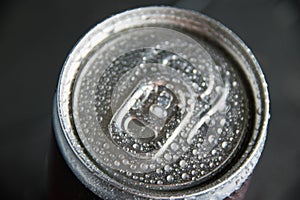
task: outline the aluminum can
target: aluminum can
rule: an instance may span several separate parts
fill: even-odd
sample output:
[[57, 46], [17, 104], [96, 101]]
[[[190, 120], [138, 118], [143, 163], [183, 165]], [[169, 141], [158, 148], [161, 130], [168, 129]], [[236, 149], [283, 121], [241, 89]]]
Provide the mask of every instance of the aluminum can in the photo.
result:
[[113, 16], [94, 27], [77, 43], [64, 64], [59, 81], [53, 111], [53, 125], [57, 142], [65, 161], [82, 184], [102, 199], [225, 199], [240, 189], [252, 173], [263, 150], [269, 116], [269, 99], [266, 81], [258, 63], [248, 47], [230, 30], [220, 23], [204, 15], [191, 11], [169, 7], [146, 7], [132, 10]]

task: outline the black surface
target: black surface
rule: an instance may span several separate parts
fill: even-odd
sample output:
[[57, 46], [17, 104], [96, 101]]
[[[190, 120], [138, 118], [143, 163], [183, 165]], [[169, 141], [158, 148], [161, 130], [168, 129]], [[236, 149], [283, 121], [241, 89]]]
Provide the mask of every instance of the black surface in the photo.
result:
[[[48, 154], [51, 138], [51, 116], [52, 102], [60, 70], [68, 53], [82, 35], [101, 20], [123, 10], [144, 5], [160, 5], [163, 1], [140, 1], [136, 0], [128, 1], [57, 1], [20, 0], [0, 2], [0, 67], [1, 103], [0, 178], [0, 193], [1, 199], [46, 199], [46, 182], [48, 162]], [[300, 187], [300, 134], [298, 126], [300, 122], [300, 94], [299, 90], [300, 80], [300, 0], [280, 1], [276, 0], [255, 0], [249, 1], [231, 0], [219, 1], [215, 0], [207, 1], [178, 0], [180, 1], [164, 1], [164, 5], [172, 5], [201, 11], [212, 17], [216, 18], [237, 33], [251, 48], [258, 59], [266, 75], [270, 90], [272, 116], [265, 150], [253, 177], [246, 199], [266, 199], [275, 200], [280, 199], [293, 200], [297, 198]]]

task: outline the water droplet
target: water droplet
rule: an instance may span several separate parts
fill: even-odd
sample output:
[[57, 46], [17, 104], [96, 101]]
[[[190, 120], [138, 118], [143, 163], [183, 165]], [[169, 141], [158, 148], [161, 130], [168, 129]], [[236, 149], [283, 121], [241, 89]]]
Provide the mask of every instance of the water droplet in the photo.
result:
[[208, 138], [208, 142], [212, 144], [215, 142], [215, 136], [213, 135], [209, 135]]
[[114, 160], [114, 165], [116, 166], [120, 166], [120, 162], [116, 160], [115, 162]]
[[173, 151], [177, 151], [179, 149], [179, 145], [177, 143], [173, 143], [171, 144], [171, 148]]
[[164, 170], [167, 172], [169, 172], [173, 169], [168, 165], [167, 164], [164, 168]]
[[141, 163], [140, 167], [142, 168], [140, 169], [147, 170], [148, 168], [148, 164], [142, 163]]
[[104, 143], [103, 146], [104, 147], [102, 148], [109, 149], [110, 145], [108, 143]]
[[183, 180], [185, 180], [189, 179], [189, 175], [187, 173], [183, 173], [181, 177], [182, 177]]
[[139, 145], [136, 143], [134, 143], [133, 146], [134, 149], [139, 149]]
[[152, 170], [156, 168], [157, 167], [153, 164], [150, 164], [149, 166], [151, 170], [152, 168]]
[[218, 128], [217, 131], [218, 134], [221, 134], [222, 133], [222, 129], [220, 128]]
[[129, 165], [129, 161], [127, 159], [123, 159], [122, 162], [124, 165]]
[[185, 166], [186, 168], [187, 162], [185, 160], [181, 160], [179, 163], [180, 167], [184, 168]]
[[212, 155], [216, 155], [217, 151], [214, 149], [211, 151]]
[[223, 147], [221, 148], [226, 148], [228, 143], [225, 141], [223, 142], [222, 142], [221, 146]]
[[167, 153], [164, 155], [164, 158], [169, 161], [173, 158], [172, 157], [171, 154]]
[[174, 181], [174, 177], [172, 175], [168, 175], [166, 179], [167, 179], [167, 181], [171, 183], [172, 182]]
[[223, 126], [225, 125], [226, 121], [226, 119], [224, 118], [220, 120], [220, 125]]
[[193, 155], [197, 155], [198, 153], [199, 152], [195, 149], [193, 149], [192, 152]]
[[137, 166], [133, 164], [134, 165], [130, 165], [130, 168], [134, 170], [138, 167]]

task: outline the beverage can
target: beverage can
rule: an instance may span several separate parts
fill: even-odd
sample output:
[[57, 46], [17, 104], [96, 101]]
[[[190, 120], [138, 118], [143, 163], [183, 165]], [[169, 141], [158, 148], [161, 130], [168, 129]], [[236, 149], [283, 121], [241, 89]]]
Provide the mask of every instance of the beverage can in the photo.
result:
[[116, 15], [100, 23], [93, 28], [77, 43], [64, 64], [59, 81], [53, 111], [53, 125], [57, 142], [66, 162], [78, 179], [89, 189], [102, 199], [224, 199], [240, 189], [252, 173], [263, 150], [269, 116], [269, 99], [266, 81], [258, 63], [248, 47], [230, 30], [220, 23], [202, 14], [191, 11], [169, 7], [147, 7], [127, 11]]

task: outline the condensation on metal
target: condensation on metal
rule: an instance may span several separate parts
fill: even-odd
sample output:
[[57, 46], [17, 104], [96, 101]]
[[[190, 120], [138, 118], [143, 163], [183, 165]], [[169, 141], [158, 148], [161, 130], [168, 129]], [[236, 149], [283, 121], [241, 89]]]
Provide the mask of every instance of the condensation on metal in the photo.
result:
[[[66, 160], [71, 168], [81, 181], [97, 195], [106, 199], [113, 199], [119, 195], [130, 198], [172, 198], [223, 199], [239, 188], [252, 172], [260, 156], [264, 144], [269, 113], [269, 101], [267, 87], [263, 74], [254, 56], [241, 40], [229, 30], [219, 23], [205, 16], [194, 12], [168, 7], [149, 7], [125, 12], [102, 22], [85, 35], [70, 54], [64, 66], [59, 83], [54, 113], [56, 117], [54, 125], [59, 143]], [[247, 144], [241, 146], [246, 138], [250, 138]], [[242, 156], [237, 157], [241, 150], [245, 151]], [[231, 62], [228, 55], [235, 60]], [[216, 173], [219, 178], [214, 180]], [[221, 50], [215, 46], [222, 46]]]

